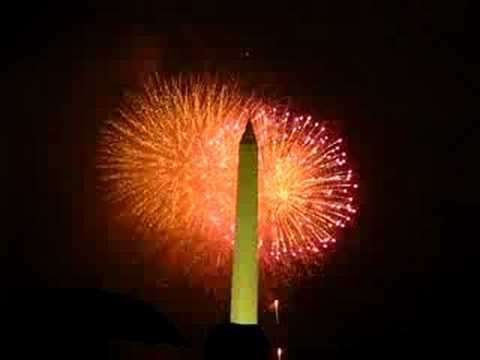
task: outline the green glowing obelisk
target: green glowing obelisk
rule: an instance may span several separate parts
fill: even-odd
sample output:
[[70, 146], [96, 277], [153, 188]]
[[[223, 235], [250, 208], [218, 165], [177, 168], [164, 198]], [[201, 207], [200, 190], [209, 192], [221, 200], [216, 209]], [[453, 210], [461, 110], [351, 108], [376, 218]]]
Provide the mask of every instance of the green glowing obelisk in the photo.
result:
[[248, 325], [257, 324], [258, 288], [257, 234], [257, 212], [258, 208], [257, 175], [258, 162], [257, 145], [252, 125], [249, 120], [241, 140], [239, 150], [239, 161], [236, 216], [236, 233], [234, 249], [231, 296], [230, 322], [236, 324]]

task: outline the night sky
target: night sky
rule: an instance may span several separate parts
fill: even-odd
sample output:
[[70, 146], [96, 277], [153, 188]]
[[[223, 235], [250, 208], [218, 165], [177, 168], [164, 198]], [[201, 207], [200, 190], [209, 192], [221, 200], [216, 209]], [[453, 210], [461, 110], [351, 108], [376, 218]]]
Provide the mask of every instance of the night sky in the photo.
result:
[[[338, 122], [359, 175], [361, 194], [357, 225], [346, 232], [321, 274], [280, 292], [286, 302], [280, 328], [273, 334], [287, 349], [287, 359], [345, 358], [353, 355], [374, 358], [468, 354], [474, 347], [475, 331], [470, 329], [478, 317], [476, 263], [479, 247], [472, 234], [478, 194], [476, 177], [468, 172], [476, 167], [476, 113], [467, 105], [473, 85], [470, 53], [476, 45], [469, 34], [468, 6], [461, 1], [443, 5], [438, 1], [406, 1], [397, 6], [369, 1], [309, 6], [249, 6], [237, 2], [228, 9], [213, 5], [198, 7], [131, 1], [132, 5], [38, 5], [5, 11], [11, 22], [2, 25], [7, 39], [4, 72], [8, 94], [2, 132], [7, 156], [2, 174], [6, 179], [7, 288], [30, 287], [97, 287], [120, 291], [158, 304], [199, 347], [207, 329], [222, 319], [227, 311], [214, 310], [208, 294], [185, 281], [168, 282], [155, 258], [144, 256], [141, 244], [130, 239], [131, 233], [112, 230], [96, 188], [95, 153], [97, 132], [103, 121], [114, 113], [124, 91], [138, 85], [144, 75], [152, 71], [169, 73], [207, 70], [236, 72], [262, 92], [289, 100], [294, 108]], [[274, 330], [271, 312], [261, 317], [267, 332]], [[148, 357], [139, 349], [136, 358]], [[181, 358], [193, 358], [195, 351]]]

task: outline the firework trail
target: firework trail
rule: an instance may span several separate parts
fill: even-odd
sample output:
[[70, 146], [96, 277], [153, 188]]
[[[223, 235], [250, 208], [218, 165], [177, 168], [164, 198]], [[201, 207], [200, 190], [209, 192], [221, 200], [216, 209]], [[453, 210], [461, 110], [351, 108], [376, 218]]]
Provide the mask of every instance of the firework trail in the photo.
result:
[[275, 309], [275, 315], [277, 326], [279, 323], [279, 301], [277, 300], [275, 300], [275, 305], [274, 303]]
[[156, 238], [165, 251], [176, 256], [177, 266], [193, 266], [192, 271], [207, 273], [229, 263], [235, 228], [235, 209], [239, 142], [248, 118], [253, 120], [259, 148], [259, 251], [262, 271], [274, 278], [288, 277], [303, 269], [307, 269], [335, 244], [338, 230], [347, 225], [356, 211], [354, 203], [356, 185], [348, 165], [342, 141], [309, 116], [294, 116], [285, 110], [280, 110], [251, 96], [243, 96], [237, 81], [222, 81], [215, 77], [196, 76], [164, 80], [156, 76], [149, 80], [142, 91], [126, 97], [116, 119], [107, 122], [99, 137], [98, 160], [101, 187], [113, 209], [134, 225], [140, 234]]
[[278, 325], [279, 325], [280, 321], [279, 320], [279, 300], [277, 299], [275, 299], [271, 305], [270, 307], [274, 313], [275, 324]]

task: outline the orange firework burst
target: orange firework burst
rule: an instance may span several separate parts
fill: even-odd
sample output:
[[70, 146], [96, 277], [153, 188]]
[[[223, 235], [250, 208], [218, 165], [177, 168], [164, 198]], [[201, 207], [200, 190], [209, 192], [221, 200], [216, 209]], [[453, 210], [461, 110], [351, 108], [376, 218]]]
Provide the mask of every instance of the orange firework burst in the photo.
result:
[[141, 234], [154, 234], [163, 247], [183, 259], [177, 264], [202, 264], [198, 269], [205, 274], [213, 266], [218, 269], [229, 263], [234, 236], [236, 191], [239, 141], [247, 118], [253, 119], [259, 147], [259, 246], [263, 270], [275, 276], [291, 274], [297, 266], [309, 266], [336, 242], [336, 231], [347, 224], [355, 211], [352, 172], [347, 165], [346, 154], [342, 149], [342, 140], [335, 138], [322, 126], [308, 117], [295, 117], [284, 111], [279, 111], [254, 97], [242, 95], [238, 84], [234, 81], [222, 82], [217, 78], [200, 76], [167, 80], [152, 77], [141, 92], [126, 98], [118, 118], [107, 123], [101, 134], [98, 152], [98, 164], [101, 182], [114, 208], [134, 223]]

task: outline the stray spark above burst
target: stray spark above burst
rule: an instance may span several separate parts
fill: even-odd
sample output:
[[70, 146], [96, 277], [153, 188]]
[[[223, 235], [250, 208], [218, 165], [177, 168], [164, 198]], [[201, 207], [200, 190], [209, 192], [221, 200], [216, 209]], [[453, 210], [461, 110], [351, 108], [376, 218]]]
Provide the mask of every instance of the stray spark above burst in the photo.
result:
[[286, 110], [277, 109], [265, 100], [243, 95], [236, 81], [222, 81], [218, 78], [201, 76], [164, 80], [156, 76], [147, 81], [142, 91], [126, 97], [117, 117], [107, 122], [100, 133], [98, 151], [98, 165], [101, 188], [113, 209], [135, 227], [139, 234], [149, 234], [165, 248], [174, 252], [180, 248], [188, 250], [179, 252], [182, 265], [197, 262], [205, 269], [217, 268], [229, 263], [234, 236], [239, 143], [247, 119], [252, 119], [259, 147], [259, 217], [258, 230], [261, 267], [263, 271], [276, 277], [295, 273], [297, 269], [307, 268], [318, 261], [336, 242], [339, 231], [350, 223], [356, 212], [354, 173], [349, 167], [343, 141], [310, 116], [294, 116]]

